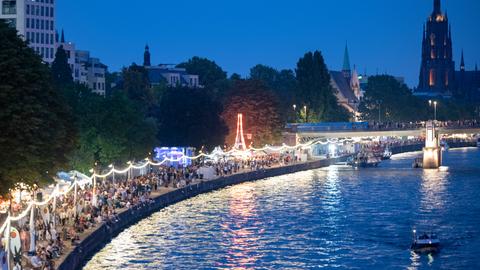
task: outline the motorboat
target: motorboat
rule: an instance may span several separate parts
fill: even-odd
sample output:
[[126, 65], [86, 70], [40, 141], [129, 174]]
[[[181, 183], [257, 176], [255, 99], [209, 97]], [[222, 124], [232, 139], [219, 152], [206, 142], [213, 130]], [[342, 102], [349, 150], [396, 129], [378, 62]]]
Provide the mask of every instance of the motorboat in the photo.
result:
[[416, 230], [414, 230], [413, 233], [413, 238], [414, 236], [413, 242], [411, 246], [411, 250], [418, 253], [434, 253], [439, 251], [440, 247], [440, 241], [436, 234], [432, 233], [425, 233], [418, 235], [416, 234]]
[[387, 147], [386, 147], [384, 151], [382, 156], [382, 160], [389, 160], [393, 154], [391, 150]]
[[423, 158], [421, 157], [417, 157], [419, 158], [415, 158], [415, 160], [413, 162], [412, 167], [415, 168], [423, 168]]

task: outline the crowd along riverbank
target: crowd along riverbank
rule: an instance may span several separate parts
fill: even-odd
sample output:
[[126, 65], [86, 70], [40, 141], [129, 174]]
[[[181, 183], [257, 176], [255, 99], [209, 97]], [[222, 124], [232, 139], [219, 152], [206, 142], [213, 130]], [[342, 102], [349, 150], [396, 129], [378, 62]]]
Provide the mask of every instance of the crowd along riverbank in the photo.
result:
[[[58, 263], [57, 269], [64, 270], [70, 270], [81, 269], [87, 260], [92, 256], [113, 238], [125, 229], [165, 207], [198, 195], [245, 182], [258, 180], [267, 178], [325, 167], [341, 162], [345, 161], [348, 157], [339, 157], [330, 159], [316, 160], [279, 167], [269, 168], [255, 171], [245, 172], [204, 181], [181, 188], [165, 191], [159, 194], [152, 194], [153, 203], [140, 208], [126, 210], [118, 214], [118, 222], [109, 225], [103, 224], [87, 232], [81, 239], [80, 243], [67, 252]], [[424, 144], [411, 145], [392, 147], [391, 151], [394, 154], [421, 151]], [[450, 148], [474, 147], [474, 143], [467, 142], [450, 143]]]

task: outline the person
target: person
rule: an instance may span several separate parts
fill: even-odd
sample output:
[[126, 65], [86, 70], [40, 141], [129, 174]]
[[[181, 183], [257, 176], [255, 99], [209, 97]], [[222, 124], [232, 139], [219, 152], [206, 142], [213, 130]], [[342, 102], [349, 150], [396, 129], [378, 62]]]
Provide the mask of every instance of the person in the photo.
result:
[[37, 255], [33, 255], [30, 259], [30, 263], [34, 269], [41, 269], [42, 265], [42, 261], [41, 260]]
[[2, 242], [0, 239], [0, 260], [1, 270], [8, 270], [7, 254], [6, 253], [4, 249], [4, 247]]

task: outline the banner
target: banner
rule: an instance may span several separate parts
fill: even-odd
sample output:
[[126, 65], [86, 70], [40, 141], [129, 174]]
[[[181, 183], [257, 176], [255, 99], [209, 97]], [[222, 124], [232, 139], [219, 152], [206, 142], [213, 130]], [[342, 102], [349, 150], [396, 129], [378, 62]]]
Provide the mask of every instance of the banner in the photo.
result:
[[13, 254], [15, 256], [20, 253], [21, 249], [21, 244], [20, 235], [17, 229], [13, 227], [11, 227], [10, 232], [10, 248], [11, 254]]
[[45, 224], [48, 225], [50, 222], [50, 213], [48, 205], [47, 205], [43, 207], [40, 207], [40, 213]]

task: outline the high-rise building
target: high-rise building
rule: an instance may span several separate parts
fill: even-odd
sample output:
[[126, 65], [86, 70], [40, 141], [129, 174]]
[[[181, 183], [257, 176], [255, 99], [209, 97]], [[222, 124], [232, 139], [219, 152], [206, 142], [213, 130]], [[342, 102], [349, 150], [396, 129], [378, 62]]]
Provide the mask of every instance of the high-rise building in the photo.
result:
[[50, 63], [54, 61], [56, 51], [55, 38], [55, 0], [0, 0], [1, 6], [0, 19], [6, 20], [11, 26], [16, 28], [20, 36], [29, 42], [29, 46], [42, 56], [44, 62]]

